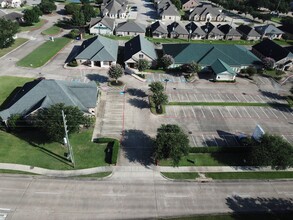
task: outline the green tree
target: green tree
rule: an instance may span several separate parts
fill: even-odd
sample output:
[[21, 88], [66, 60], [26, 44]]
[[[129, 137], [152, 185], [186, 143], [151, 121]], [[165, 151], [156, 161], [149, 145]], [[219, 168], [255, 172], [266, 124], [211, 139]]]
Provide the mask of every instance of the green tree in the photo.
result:
[[80, 4], [70, 3], [66, 5], [64, 6], [66, 7], [64, 7], [67, 14], [70, 15], [74, 14], [76, 11], [80, 11], [81, 10], [81, 6]]
[[160, 82], [151, 82], [153, 83], [149, 84], [150, 90], [153, 94], [158, 93], [160, 93], [164, 91], [164, 87], [162, 83]]
[[19, 125], [20, 124], [21, 116], [18, 114], [14, 114], [10, 116], [7, 121], [7, 125], [8, 127], [11, 131], [15, 131]]
[[122, 67], [120, 66], [122, 65], [117, 64], [115, 65], [111, 65], [111, 66], [108, 71], [108, 76], [113, 79], [115, 79], [116, 83], [118, 83], [118, 78], [119, 78], [123, 75], [124, 71]]
[[198, 64], [194, 61], [190, 62], [192, 63], [183, 64], [181, 67], [181, 70], [186, 73], [196, 73], [200, 71], [200, 67], [199, 64]]
[[33, 25], [31, 24], [35, 23], [39, 22], [39, 16], [37, 12], [35, 12], [37, 11], [32, 9], [30, 10], [25, 10], [24, 13], [24, 20], [27, 25]]
[[174, 60], [172, 56], [167, 54], [163, 55], [158, 61], [158, 66], [164, 69], [165, 70], [171, 65], [174, 63]]
[[159, 93], [154, 93], [152, 96], [152, 100], [154, 103], [155, 104], [157, 113], [163, 113], [163, 110], [162, 105], [167, 104], [168, 102], [168, 97], [165, 93], [161, 92], [157, 92]]
[[181, 10], [181, 7], [182, 5], [180, 0], [171, 0], [171, 1], [175, 7], [179, 10]]
[[250, 66], [246, 68], [246, 73], [250, 76], [252, 76], [256, 74], [257, 73], [257, 69], [255, 67], [251, 66]]
[[82, 11], [75, 11], [72, 16], [71, 23], [73, 25], [79, 27], [85, 25], [85, 20], [84, 15]]
[[62, 110], [65, 112], [68, 129], [69, 134], [79, 131], [80, 125], [87, 125], [88, 121], [80, 110], [76, 107], [70, 106], [66, 106], [62, 103], [60, 103], [51, 106], [51, 107], [40, 110], [36, 116], [35, 125], [41, 129], [50, 141], [55, 141], [62, 142], [63, 138], [64, 138], [65, 134], [62, 115]]
[[42, 16], [43, 14], [43, 13], [38, 6], [34, 6], [32, 9], [38, 16]]
[[138, 68], [139, 71], [143, 71], [149, 68], [150, 68], [150, 62], [148, 60], [144, 59], [139, 59], [137, 64]]
[[262, 61], [265, 69], [270, 70], [272, 70], [274, 68], [275, 64], [275, 60], [273, 58], [267, 57], [262, 60]]
[[55, 9], [56, 11], [57, 7], [54, 2], [54, 0], [41, 0], [41, 3], [38, 5], [41, 11], [45, 14], [51, 14]]
[[97, 16], [97, 14], [93, 6], [87, 3], [85, 4], [83, 4], [82, 9], [85, 19], [86, 22], [88, 22], [92, 19], [90, 18], [93, 18]]
[[7, 19], [0, 18], [0, 48], [6, 48], [10, 46], [14, 43], [14, 38], [13, 38], [15, 34], [19, 31], [19, 26], [17, 22], [14, 22], [10, 20], [5, 20]]
[[178, 165], [180, 160], [183, 155], [187, 155], [188, 153], [189, 140], [188, 137], [178, 125], [169, 124], [165, 125], [164, 124], [159, 128], [157, 129], [157, 133], [155, 141], [155, 149], [154, 156], [156, 160], [166, 159], [171, 158], [174, 166]]
[[276, 135], [265, 134], [261, 139], [261, 140], [260, 144], [254, 147], [252, 147], [251, 154], [250, 158], [253, 165], [266, 166], [270, 166], [274, 169], [285, 169], [289, 167], [293, 166], [293, 146], [288, 142], [281, 137]]

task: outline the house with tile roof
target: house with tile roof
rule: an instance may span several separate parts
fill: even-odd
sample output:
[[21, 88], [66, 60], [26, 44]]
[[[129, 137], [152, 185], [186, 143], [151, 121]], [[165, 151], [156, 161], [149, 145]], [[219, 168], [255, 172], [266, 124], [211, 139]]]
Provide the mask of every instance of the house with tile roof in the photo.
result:
[[191, 22], [186, 25], [185, 26], [186, 29], [190, 35], [189, 34], [190, 39], [198, 40], [201, 39], [205, 39], [206, 37], [206, 33], [202, 30], [200, 26], [198, 26], [195, 22]]
[[118, 36], [133, 36], [140, 35], [145, 36], [146, 29], [145, 25], [135, 21], [131, 20], [123, 22], [122, 23], [118, 23], [115, 29], [114, 34]]
[[174, 58], [174, 63], [171, 67], [177, 67], [187, 63], [194, 61], [198, 63], [203, 67], [209, 67], [219, 58], [228, 65], [236, 72], [238, 72], [242, 69], [246, 68], [253, 65], [257, 66], [261, 63], [260, 59], [250, 52], [246, 47], [238, 45], [214, 44], [189, 44], [163, 44], [163, 53], [170, 55]]
[[255, 44], [257, 45], [252, 46], [252, 52], [261, 59], [263, 59], [267, 57], [273, 58], [276, 62], [275, 64], [275, 68], [283, 70], [292, 70], [293, 68], [293, 53], [289, 50], [286, 48], [281, 46], [273, 41], [269, 39], [265, 39], [259, 43]]
[[148, 31], [149, 30], [152, 37], [155, 38], [166, 38], [168, 36], [168, 32], [167, 28], [162, 22], [158, 21], [157, 21], [153, 23], [148, 27]]
[[138, 60], [141, 59], [145, 59], [149, 61], [152, 65], [157, 59], [157, 54], [153, 43], [147, 40], [147, 39], [140, 35], [138, 35], [125, 43], [124, 54], [124, 60], [126, 67], [135, 68], [136, 68]]
[[114, 40], [98, 35], [83, 42], [77, 55], [75, 56], [75, 60], [80, 64], [86, 65], [92, 67], [96, 66], [101, 67], [108, 67], [112, 65], [112, 64], [116, 64], [118, 52], [118, 42]]
[[98, 89], [95, 82], [84, 83], [71, 81], [67, 81], [48, 79], [44, 79], [40, 80], [35, 80], [27, 83], [22, 86], [18, 91], [7, 103], [4, 107], [4, 110], [0, 111], [0, 116], [5, 123], [9, 118], [12, 115], [18, 114], [25, 118], [34, 115], [37, 111], [41, 109], [48, 108], [55, 104], [62, 103], [66, 106], [75, 106], [79, 108], [85, 115], [95, 115], [95, 111], [98, 93]]
[[227, 64], [220, 59], [218, 59], [213, 63], [211, 64], [211, 68], [213, 72], [214, 76], [214, 80], [217, 81], [235, 81], [236, 77], [236, 72]]
[[184, 25], [180, 22], [172, 22], [171, 24], [167, 26], [168, 31], [169, 33], [169, 37], [172, 38], [177, 38], [188, 39], [189, 37], [189, 33], [186, 29]]
[[198, 6], [199, 4], [200, 6], [200, 4], [199, 0], [181, 0], [181, 8], [183, 11], [187, 11]]
[[127, 6], [127, 2], [125, 1], [111, 0], [110, 2], [106, 4], [106, 6], [101, 8], [101, 9], [103, 16], [106, 16], [112, 18], [126, 18]]
[[202, 4], [189, 11], [187, 14], [190, 21], [200, 21], [211, 22], [224, 21], [225, 17], [223, 13], [222, 13], [220, 9], [215, 7], [210, 4]]
[[224, 33], [217, 28], [218, 27], [209, 22], [208, 21], [205, 25], [201, 26], [201, 28], [206, 34], [206, 39], [213, 40], [220, 40], [224, 38]]
[[106, 17], [100, 18], [102, 17], [97, 17], [95, 18], [91, 18], [91, 20], [88, 25], [90, 34], [97, 35], [99, 34], [104, 35], [113, 35], [114, 33], [115, 23], [115, 19], [109, 18], [110, 17]]
[[260, 26], [255, 27], [255, 30], [263, 37], [261, 38], [277, 39], [281, 39], [281, 38], [284, 33], [283, 31], [271, 24], [266, 25]]
[[242, 36], [242, 34], [234, 28], [228, 24], [223, 24], [225, 25], [221, 25], [217, 28], [224, 34], [224, 39], [227, 40], [240, 40]]
[[247, 25], [241, 25], [236, 28], [236, 29], [238, 32], [242, 34], [242, 39], [247, 40], [258, 40], [262, 37], [261, 36], [257, 31], [256, 32], [254, 28]]

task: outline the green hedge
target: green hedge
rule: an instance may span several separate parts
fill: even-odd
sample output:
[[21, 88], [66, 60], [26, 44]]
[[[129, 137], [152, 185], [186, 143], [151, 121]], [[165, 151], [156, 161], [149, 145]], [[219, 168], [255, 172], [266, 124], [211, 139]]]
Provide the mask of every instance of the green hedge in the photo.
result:
[[[116, 164], [117, 163], [118, 155], [120, 144], [120, 143], [117, 139], [104, 137], [102, 138], [97, 138], [93, 140], [93, 142], [98, 143], [108, 143], [108, 147], [106, 147], [110, 149], [110, 151], [105, 153], [107, 154], [105, 156], [109, 159], [105, 159], [107, 163], [114, 164]], [[108, 152], [111, 155], [107, 155]]]
[[120, 144], [118, 140], [114, 140], [113, 143], [112, 158], [112, 164], [116, 164], [117, 163], [118, 155]]
[[189, 147], [189, 153], [246, 153], [250, 151], [251, 149], [251, 147], [232, 147], [218, 147], [214, 146], [212, 147]]
[[95, 143], [108, 143], [112, 141], [117, 140], [112, 138], [102, 137], [104, 138], [97, 138], [92, 141]]

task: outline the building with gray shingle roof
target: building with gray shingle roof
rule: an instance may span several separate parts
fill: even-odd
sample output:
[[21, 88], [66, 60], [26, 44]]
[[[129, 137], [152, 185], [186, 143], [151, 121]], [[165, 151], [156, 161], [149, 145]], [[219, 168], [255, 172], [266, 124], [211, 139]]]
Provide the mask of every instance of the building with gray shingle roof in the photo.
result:
[[179, 21], [181, 20], [181, 16], [176, 7], [169, 1], [165, 1], [165, 3], [160, 3], [157, 10], [160, 17], [162, 21]]
[[152, 37], [157, 38], [166, 38], [168, 36], [168, 32], [167, 28], [162, 22], [158, 21], [154, 22], [154, 23], [150, 25], [149, 29], [152, 35]]
[[254, 30], [255, 29], [247, 25], [241, 25], [236, 28], [236, 29], [238, 32], [242, 34], [242, 39], [247, 40], [259, 40], [261, 36], [259, 33]]
[[208, 22], [200, 28], [202, 28], [202, 29], [206, 34], [206, 39], [215, 40], [223, 39], [224, 37], [224, 33], [222, 32], [215, 26], [209, 22]]
[[103, 16], [106, 16], [112, 18], [125, 18], [126, 16], [127, 7], [127, 3], [122, 1], [115, 0], [111, 0], [106, 6], [102, 8], [102, 12]]
[[92, 66], [108, 67], [113, 64], [115, 64], [117, 60], [118, 50], [118, 42], [114, 40], [99, 35], [97, 36], [84, 41], [80, 48], [80, 50], [78, 54], [75, 58], [78, 63]]
[[189, 32], [188, 32], [183, 24], [178, 22], [174, 22], [167, 26], [167, 28], [169, 33], [169, 37], [172, 38], [181, 38], [188, 39], [189, 36]]
[[192, 39], [205, 39], [206, 35], [206, 33], [200, 28], [202, 27], [200, 27], [193, 22], [189, 22], [191, 23], [188, 23], [185, 27], [188, 32], [189, 32], [191, 40]]
[[224, 21], [224, 17], [225, 18], [220, 9], [212, 6], [213, 5], [207, 4], [203, 4], [196, 7], [188, 13], [188, 17], [190, 21], [204, 21], [208, 22], [215, 21]]
[[0, 111], [0, 116], [5, 122], [12, 115], [18, 114], [24, 117], [26, 117], [36, 112], [40, 109], [47, 108], [55, 104], [62, 103], [66, 106], [75, 106], [79, 108], [83, 113], [90, 115], [95, 115], [95, 110], [98, 92], [97, 86], [95, 82], [84, 83], [69, 81], [54, 80], [50, 79], [51, 80], [42, 79], [44, 80], [36, 80], [27, 83], [19, 90], [15, 96], [10, 99], [6, 106], [4, 106], [4, 110]]
[[269, 25], [259, 26], [255, 27], [255, 30], [263, 37], [273, 39], [281, 39], [281, 38], [284, 33], [283, 31], [271, 24], [267, 24]]
[[228, 24], [223, 24], [225, 25], [221, 25], [217, 28], [226, 36], [223, 37], [227, 40], [240, 40], [241, 36], [242, 36], [241, 33]]
[[115, 20], [111, 18], [107, 17], [102, 17], [104, 18], [98, 17], [94, 18], [91, 18], [91, 20], [89, 23], [89, 28], [90, 34], [95, 34], [95, 35], [99, 34], [106, 35], [112, 35], [114, 31], [115, 25]]
[[120, 36], [133, 36], [140, 35], [145, 36], [146, 28], [143, 24], [130, 20], [125, 22], [119, 23], [118, 23], [115, 29], [115, 35]]
[[124, 61], [127, 67], [135, 68], [137, 63], [139, 59], [145, 59], [149, 61], [151, 63], [157, 59], [157, 54], [155, 50], [155, 48], [152, 42], [148, 41], [147, 39], [140, 35], [138, 35], [127, 42], [125, 43], [124, 54]]

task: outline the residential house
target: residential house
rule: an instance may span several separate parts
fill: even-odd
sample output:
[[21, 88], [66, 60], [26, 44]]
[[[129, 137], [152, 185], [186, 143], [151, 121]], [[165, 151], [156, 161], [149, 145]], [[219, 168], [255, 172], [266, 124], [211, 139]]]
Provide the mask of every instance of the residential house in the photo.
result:
[[83, 42], [80, 48], [80, 50], [77, 56], [75, 56], [76, 61], [80, 64], [88, 65], [92, 67], [96, 66], [101, 67], [108, 67], [112, 65], [112, 64], [116, 64], [118, 52], [118, 42], [114, 40], [98, 35]]
[[220, 59], [217, 59], [213, 64], [212, 62], [211, 68], [214, 74], [214, 77], [215, 81], [234, 81], [236, 78], [236, 73], [230, 66]]
[[169, 33], [169, 37], [172, 38], [177, 38], [188, 39], [189, 37], [189, 32], [188, 32], [183, 24], [178, 22], [174, 22], [167, 26], [167, 28]]
[[248, 67], [254, 65], [258, 66], [261, 62], [254, 54], [249, 51], [246, 47], [238, 45], [216, 44], [163, 44], [163, 53], [171, 55], [174, 59], [174, 64], [169, 67], [177, 67], [182, 65], [186, 63], [190, 63], [194, 61], [200, 64], [204, 68], [209, 67], [219, 58], [224, 62], [230, 66], [235, 72], [239, 72], [240, 70]]
[[262, 36], [251, 27], [247, 25], [241, 25], [236, 28], [236, 29], [238, 32], [242, 34], [242, 39], [247, 40], [259, 40], [261, 37]]
[[149, 61], [152, 65], [157, 58], [157, 54], [154, 45], [149, 41], [147, 39], [140, 35], [138, 35], [127, 42], [125, 43], [124, 54], [124, 60], [126, 67], [135, 68], [136, 68], [138, 60], [141, 59], [145, 59]]
[[255, 30], [260, 34], [262, 38], [277, 39], [281, 39], [281, 38], [284, 33], [283, 31], [271, 24], [267, 24], [269, 25], [259, 26], [255, 27]]
[[213, 7], [212, 5], [208, 4], [203, 4], [199, 6], [198, 6], [191, 10], [188, 14], [188, 19], [191, 21], [200, 21], [211, 22], [224, 21], [225, 17], [224, 15], [219, 8]]
[[0, 15], [0, 18], [5, 18], [5, 19], [20, 23], [23, 23], [24, 22], [23, 18], [23, 14], [16, 12], [10, 12], [12, 13]]
[[102, 6], [101, 9], [103, 16], [106, 16], [112, 18], [126, 18], [127, 6], [127, 2], [125, 1], [111, 0], [110, 2], [105, 5], [107, 6]]
[[41, 80], [35, 80], [27, 83], [21, 88], [18, 91], [8, 102], [6, 106], [4, 106], [4, 110], [0, 111], [0, 116], [5, 123], [6, 123], [10, 116], [18, 114], [25, 118], [30, 118], [35, 114], [41, 109], [48, 108], [55, 104], [62, 103], [66, 106], [72, 106], [77, 107], [86, 115], [95, 115], [95, 111], [98, 93], [98, 89], [96, 83], [92, 81], [88, 83], [84, 83], [72, 81], [67, 81], [48, 79], [43, 79]]
[[140, 35], [145, 36], [146, 28], [144, 25], [135, 21], [130, 20], [125, 22], [119, 23], [118, 24], [115, 29], [115, 35], [120, 36], [133, 36]]
[[151, 26], [147, 29], [149, 30], [152, 37], [155, 38], [166, 38], [168, 36], [168, 32], [167, 28], [162, 22], [158, 21], [157, 21], [150, 25]]
[[234, 28], [228, 24], [223, 24], [225, 25], [221, 25], [217, 28], [224, 34], [224, 39], [227, 40], [240, 40], [242, 36], [241, 33]]
[[181, 6], [182, 4], [181, 9], [184, 11], [189, 11], [191, 9], [196, 7], [200, 4], [198, 0], [181, 0]]
[[106, 17], [100, 18], [102, 17], [98, 17], [94, 18], [91, 18], [91, 20], [89, 23], [89, 30], [90, 34], [94, 34], [95, 35], [99, 34], [106, 35], [113, 35], [114, 30], [115, 26], [115, 19], [110, 18]]
[[253, 46], [252, 47], [252, 52], [261, 59], [263, 59], [267, 57], [273, 58], [276, 62], [275, 64], [275, 68], [283, 70], [292, 70], [293, 68], [293, 53], [292, 53], [287, 49], [281, 46], [273, 41], [269, 39], [264, 39], [264, 40], [257, 44]]
[[220, 31], [217, 27], [212, 24], [208, 22], [203, 26], [201, 27], [202, 29], [206, 34], [206, 39], [213, 40], [220, 40], [224, 38], [224, 33]]
[[22, 2], [21, 0], [0, 0], [0, 5], [2, 8], [9, 7], [15, 8], [20, 7], [20, 6]]
[[284, 32], [283, 37], [288, 39], [289, 40], [293, 40], [293, 25], [291, 26], [279, 26], [278, 28], [282, 31]]
[[181, 16], [176, 7], [168, 0], [169, 1], [162, 1], [158, 6], [158, 7], [157, 11], [162, 21], [179, 21], [181, 20]]
[[201, 39], [205, 39], [206, 37], [206, 33], [200, 28], [202, 27], [200, 27], [193, 22], [189, 22], [191, 23], [188, 23], [185, 27], [189, 34], [189, 38], [192, 39], [197, 40]]

